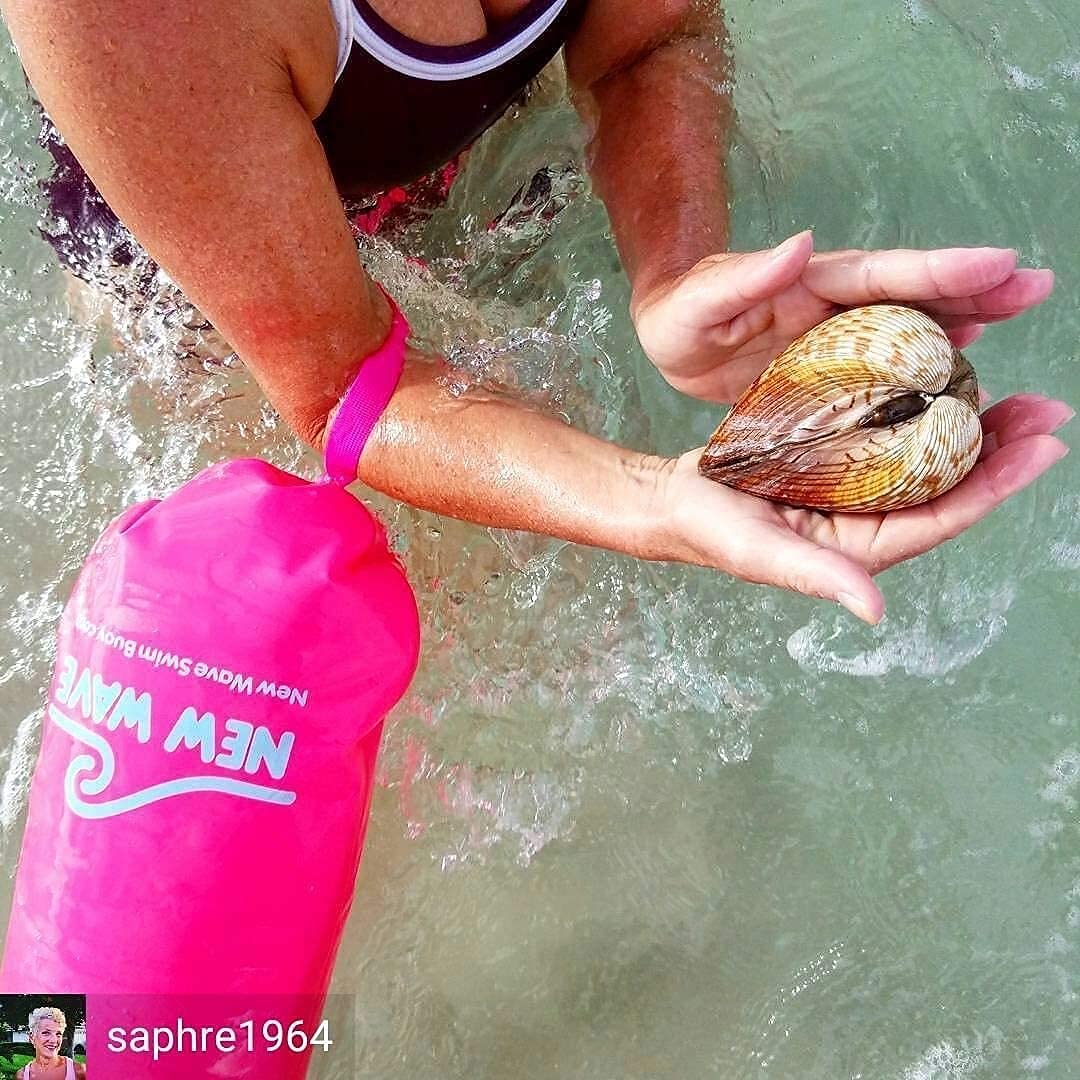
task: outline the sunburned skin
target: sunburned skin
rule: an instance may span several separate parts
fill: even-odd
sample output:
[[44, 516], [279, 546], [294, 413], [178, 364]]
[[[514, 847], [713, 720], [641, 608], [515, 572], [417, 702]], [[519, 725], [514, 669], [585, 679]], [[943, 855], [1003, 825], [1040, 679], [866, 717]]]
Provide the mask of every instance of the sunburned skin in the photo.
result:
[[[361, 265], [313, 123], [332, 93], [338, 43], [328, 0], [180, 0], [161, 6], [138, 0], [0, 0], [31, 84], [75, 155], [122, 221], [236, 350], [282, 417], [309, 445], [322, 448], [329, 416], [351, 376], [384, 339], [390, 315]], [[672, 386], [708, 399], [729, 401], [795, 338], [838, 308], [888, 299], [914, 303], [945, 321], [957, 345], [970, 343], [982, 324], [1021, 312], [1045, 298], [1053, 284], [1049, 271], [1017, 270], [1015, 252], [999, 249], [813, 253], [810, 234], [801, 234], [774, 251], [729, 254], [724, 155], [730, 108], [722, 16], [712, 0], [589, 0], [582, 21], [564, 48], [569, 89], [589, 131], [588, 163], [595, 189], [603, 198], [631, 288], [631, 316], [645, 351]], [[452, 399], [440, 385], [441, 359], [412, 354], [400, 386], [360, 460], [360, 479], [413, 505], [497, 526], [535, 531], [645, 557], [693, 562], [842, 602], [873, 622], [884, 606], [870, 573], [942, 542], [1048, 468], [1065, 449], [1048, 435], [1069, 412], [1061, 403], [1025, 401], [1026, 425], [1009, 425], [1003, 412], [990, 433], [998, 455], [948, 495], [953, 506], [888, 527], [786, 514], [771, 504], [719, 488], [696, 475], [696, 460], [663, 461], [602, 442], [516, 402], [476, 393]], [[525, 0], [377, 0], [376, 7], [393, 25], [421, 41], [472, 40], [521, 8]]]
[[[568, 522], [580, 542], [613, 549], [647, 536], [661, 460], [617, 448], [567, 426], [545, 413], [524, 408], [520, 402], [480, 388], [459, 399], [446, 394], [437, 378], [446, 368], [414, 351], [410, 353], [399, 388], [375, 429], [360, 464], [360, 479], [377, 489], [404, 500], [416, 487], [437, 478], [428, 507], [446, 515], [498, 527], [512, 514], [530, 531], [554, 536]], [[596, 471], [586, 498], [582, 498], [581, 467], [585, 460], [594, 460]], [[439, 441], [427, 437], [430, 417], [445, 434]], [[537, 450], [542, 449], [543, 468], [536, 467]]]
[[[385, 21], [408, 37], [427, 44], [440, 45], [462, 44], [482, 38], [488, 31], [488, 5], [474, 0], [371, 0], [371, 6]], [[503, 3], [509, 14], [515, 14], [525, 5], [519, 2]]]

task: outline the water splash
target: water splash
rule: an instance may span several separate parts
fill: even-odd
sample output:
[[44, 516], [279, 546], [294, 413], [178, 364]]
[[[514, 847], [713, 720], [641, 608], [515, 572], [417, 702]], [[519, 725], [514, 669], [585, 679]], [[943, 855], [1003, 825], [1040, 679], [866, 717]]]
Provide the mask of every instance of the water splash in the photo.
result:
[[960, 670], [985, 652], [1003, 633], [1007, 625], [1005, 616], [1017, 595], [1015, 585], [999, 585], [983, 593], [968, 580], [947, 586], [940, 598], [923, 597], [907, 602], [893, 602], [888, 616], [869, 633], [876, 643], [860, 651], [846, 631], [850, 622], [844, 615], [816, 609], [809, 623], [795, 631], [787, 641], [788, 654], [804, 669], [840, 673], [861, 678], [876, 678], [897, 670], [928, 680]]
[[964, 1037], [956, 1041], [945, 1039], [929, 1047], [917, 1062], [905, 1068], [899, 1080], [949, 1080], [976, 1075], [981, 1072], [984, 1066], [998, 1058], [1003, 1044], [1003, 1034], [998, 1028], [991, 1028], [987, 1033]]

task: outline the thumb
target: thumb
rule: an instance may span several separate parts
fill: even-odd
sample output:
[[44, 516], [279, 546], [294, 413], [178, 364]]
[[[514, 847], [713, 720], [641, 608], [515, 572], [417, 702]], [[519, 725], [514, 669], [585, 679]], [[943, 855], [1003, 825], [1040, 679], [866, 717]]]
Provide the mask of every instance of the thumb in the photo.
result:
[[684, 300], [692, 307], [696, 318], [711, 325], [729, 321], [760, 302], [778, 294], [799, 279], [813, 252], [813, 234], [808, 229], [789, 238], [775, 248], [706, 261], [694, 276], [691, 290]]
[[832, 600], [840, 604], [858, 618], [872, 625], [877, 624], [883, 615], [885, 606], [882, 594], [867, 571], [856, 562], [836, 551], [823, 547], [783, 527], [773, 527], [769, 536], [747, 537], [745, 565], [748, 573], [738, 575], [768, 584], [777, 585], [808, 596]]

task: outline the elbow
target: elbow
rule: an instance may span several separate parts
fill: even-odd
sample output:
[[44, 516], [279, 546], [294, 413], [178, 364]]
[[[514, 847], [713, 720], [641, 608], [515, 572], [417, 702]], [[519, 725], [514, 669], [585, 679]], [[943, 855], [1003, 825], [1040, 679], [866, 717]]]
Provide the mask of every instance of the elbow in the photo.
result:
[[300, 440], [321, 455], [325, 453], [325, 448], [333, 410], [292, 421], [290, 426]]
[[270, 402], [276, 409], [280, 417], [296, 437], [306, 445], [321, 454], [325, 449], [325, 444], [333, 417], [336, 413], [339, 402], [332, 398], [325, 404], [311, 402], [302, 407], [296, 407], [295, 403], [270, 398]]

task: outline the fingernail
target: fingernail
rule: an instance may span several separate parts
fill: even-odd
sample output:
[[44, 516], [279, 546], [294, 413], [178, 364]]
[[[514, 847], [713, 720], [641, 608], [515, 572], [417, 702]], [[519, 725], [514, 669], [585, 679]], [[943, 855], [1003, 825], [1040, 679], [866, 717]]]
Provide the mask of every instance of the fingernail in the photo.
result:
[[1069, 406], [1067, 415], [1064, 415], [1059, 422], [1059, 426], [1062, 426], [1072, 420], [1076, 415], [1075, 411]]
[[781, 259], [797, 246], [802, 238], [805, 234], [805, 230], [790, 237], [774, 249], [769, 261], [775, 261]]
[[870, 609], [862, 600], [847, 592], [839, 592], [836, 598], [838, 603], [859, 619], [872, 625], [876, 624], [878, 620], [873, 615]]

